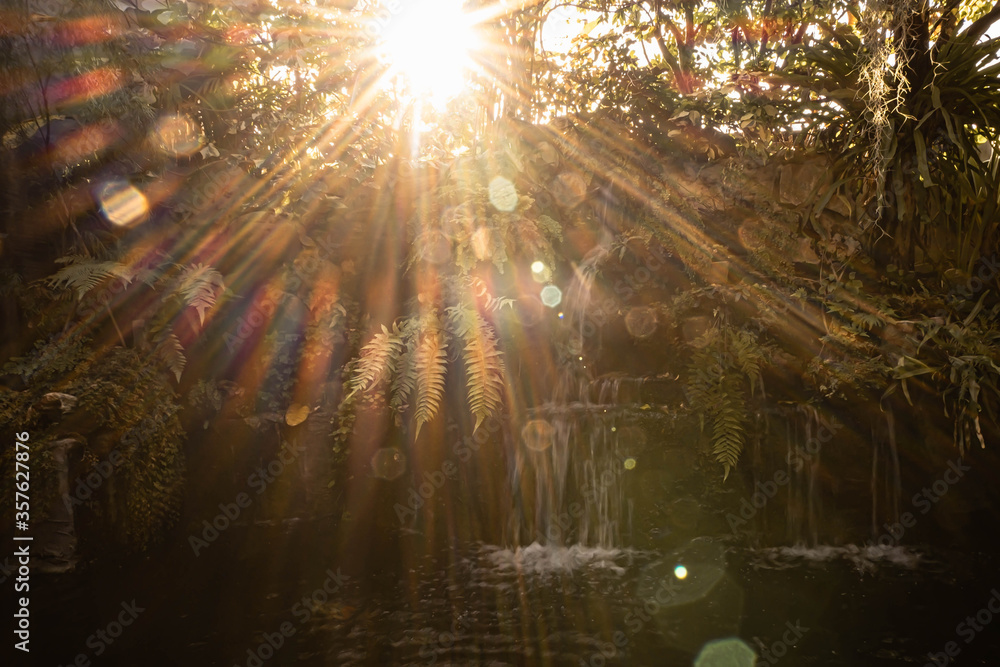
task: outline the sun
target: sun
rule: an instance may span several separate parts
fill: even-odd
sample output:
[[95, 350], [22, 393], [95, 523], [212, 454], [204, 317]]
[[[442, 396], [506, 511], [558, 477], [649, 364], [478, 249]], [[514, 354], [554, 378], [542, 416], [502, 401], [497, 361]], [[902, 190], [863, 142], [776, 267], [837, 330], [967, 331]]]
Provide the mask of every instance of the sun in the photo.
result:
[[436, 106], [456, 96], [464, 87], [467, 74], [475, 68], [474, 53], [481, 45], [481, 36], [477, 33], [474, 16], [463, 12], [461, 0], [412, 0], [396, 3], [397, 9], [381, 34], [380, 56], [390, 67], [390, 80], [402, 76], [413, 95], [429, 98]]

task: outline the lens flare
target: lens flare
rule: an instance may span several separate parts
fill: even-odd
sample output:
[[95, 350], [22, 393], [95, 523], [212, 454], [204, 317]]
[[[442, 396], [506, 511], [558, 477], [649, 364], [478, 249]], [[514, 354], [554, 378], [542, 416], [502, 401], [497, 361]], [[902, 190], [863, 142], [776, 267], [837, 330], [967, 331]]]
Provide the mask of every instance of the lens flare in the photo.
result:
[[647, 338], [655, 332], [657, 327], [657, 315], [654, 309], [647, 307], [637, 307], [629, 310], [625, 318], [625, 324], [628, 331], [634, 338], [641, 339]]
[[555, 429], [549, 422], [545, 420], [538, 419], [527, 422], [522, 429], [522, 438], [526, 448], [536, 451], [543, 451], [552, 446], [555, 435]]
[[187, 116], [182, 114], [168, 114], [158, 120], [153, 131], [154, 140], [156, 145], [163, 153], [174, 156], [189, 156], [201, 149], [203, 144], [201, 128], [197, 123]]
[[145, 218], [150, 210], [145, 197], [132, 185], [123, 181], [112, 181], [99, 188], [96, 197], [100, 209], [109, 222], [116, 226], [129, 226]]
[[473, 52], [480, 46], [481, 40], [474, 27], [475, 18], [463, 11], [462, 0], [412, 0], [397, 4], [393, 12], [391, 3], [385, 16], [373, 24], [372, 30], [381, 37], [380, 55], [389, 65], [391, 74], [401, 75], [409, 85], [413, 94], [429, 99], [434, 106], [442, 106], [464, 88], [466, 74], [474, 68]]
[[752, 667], [757, 664], [757, 657], [752, 648], [741, 639], [736, 636], [712, 641], [706, 644], [699, 653], [694, 663], [695, 667]]
[[[554, 285], [549, 284], [545, 286], [541, 291], [540, 296], [542, 302], [547, 306], [551, 308], [557, 307], [562, 302], [562, 293], [560, 289]], [[560, 313], [560, 317], [562, 317], [563, 313]]]
[[501, 211], [509, 212], [514, 210], [518, 203], [518, 195], [514, 184], [509, 180], [501, 176], [497, 176], [491, 180], [488, 186], [489, 198], [492, 205]]

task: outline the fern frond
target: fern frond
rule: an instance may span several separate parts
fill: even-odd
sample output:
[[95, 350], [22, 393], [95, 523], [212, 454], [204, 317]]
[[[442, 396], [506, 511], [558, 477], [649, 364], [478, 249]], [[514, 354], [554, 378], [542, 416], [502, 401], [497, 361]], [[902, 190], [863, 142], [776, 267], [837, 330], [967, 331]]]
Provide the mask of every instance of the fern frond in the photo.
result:
[[371, 341], [362, 348], [361, 355], [357, 368], [350, 382], [351, 390], [346, 397], [349, 398], [359, 391], [365, 391], [377, 385], [385, 378], [392, 375], [395, 370], [402, 348], [402, 340], [401, 333], [396, 327], [391, 333], [383, 324], [381, 333], [377, 333]]
[[408, 400], [412, 394], [417, 382], [416, 360], [418, 336], [414, 335], [411, 323], [407, 322], [403, 329], [401, 352], [395, 367], [395, 373], [390, 390], [391, 396], [390, 407], [396, 414], [397, 423], [401, 425], [401, 415], [409, 406]]
[[204, 325], [206, 311], [215, 306], [218, 296], [225, 288], [222, 276], [215, 268], [198, 263], [187, 267], [178, 279], [176, 290], [185, 305], [194, 307], [198, 312], [200, 323]]
[[750, 392], [751, 396], [755, 394], [756, 387], [762, 384], [761, 370], [767, 361], [766, 350], [758, 343], [754, 334], [744, 330], [734, 337], [733, 344], [736, 365], [747, 378], [750, 384]]
[[732, 403], [728, 403], [721, 406], [714, 419], [713, 428], [713, 452], [717, 461], [724, 466], [724, 481], [736, 466], [743, 449], [745, 441], [744, 423], [745, 417], [742, 410]]
[[502, 403], [505, 370], [500, 350], [497, 348], [495, 335], [490, 326], [475, 309], [464, 307], [452, 307], [451, 314], [456, 333], [464, 342], [462, 354], [466, 369], [468, 397], [470, 409], [476, 420], [474, 430], [475, 432], [487, 417], [497, 414]]
[[697, 411], [703, 430], [705, 421], [710, 420], [712, 427], [712, 452], [716, 460], [724, 466], [724, 481], [737, 464], [746, 442], [747, 409], [744, 395], [743, 376], [749, 380], [751, 391], [761, 382], [760, 369], [765, 360], [764, 350], [758, 345], [753, 334], [744, 331], [734, 334], [707, 338], [707, 345], [696, 352], [689, 367], [688, 396], [692, 406]]
[[166, 366], [174, 375], [177, 381], [179, 382], [187, 361], [185, 356], [183, 347], [175, 334], [171, 333], [163, 337], [159, 342], [155, 349], [155, 354], [163, 361]]
[[418, 436], [422, 425], [432, 420], [440, 407], [444, 394], [447, 356], [445, 339], [436, 310], [422, 318], [419, 343], [415, 357], [416, 389], [415, 438]]
[[76, 255], [72, 255], [55, 260], [67, 266], [45, 280], [48, 285], [55, 288], [62, 288], [75, 289], [80, 300], [90, 291], [106, 280], [115, 277], [121, 279], [130, 284], [134, 276], [132, 269], [127, 265], [113, 261], [98, 261], [88, 257]]

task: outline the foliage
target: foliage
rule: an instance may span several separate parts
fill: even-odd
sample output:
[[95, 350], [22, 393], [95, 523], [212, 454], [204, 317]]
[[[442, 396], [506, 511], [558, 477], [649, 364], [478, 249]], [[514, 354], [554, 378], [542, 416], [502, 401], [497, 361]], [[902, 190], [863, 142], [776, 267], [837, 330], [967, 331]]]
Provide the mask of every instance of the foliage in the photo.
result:
[[48, 278], [46, 283], [55, 288], [75, 289], [78, 298], [82, 300], [86, 294], [107, 280], [117, 278], [129, 284], [134, 277], [132, 270], [126, 265], [113, 261], [97, 261], [89, 257], [81, 256], [66, 256], [56, 261], [67, 266]]
[[[920, 14], [896, 13], [897, 33], [891, 48], [881, 43], [874, 56], [871, 34], [866, 42], [845, 26], [827, 30], [827, 40], [791, 49], [792, 74], [773, 76], [773, 82], [805, 89], [815, 96], [810, 123], [824, 146], [837, 152], [834, 180], [824, 195], [827, 201], [841, 186], [848, 192], [862, 227], [876, 230], [868, 239], [870, 246], [893, 244], [880, 251], [898, 263], [913, 267], [918, 247], [924, 257], [956, 264], [966, 271], [1000, 239], [992, 212], [996, 209], [996, 165], [982, 157], [984, 147], [996, 144], [1000, 117], [992, 101], [1000, 91], [1000, 67], [995, 64], [1000, 46], [997, 40], [978, 41], [983, 26], [975, 22], [962, 30], [950, 28], [941, 16], [923, 4]], [[886, 48], [890, 49], [895, 64], [884, 70], [872, 69], [872, 57], [887, 61]], [[868, 18], [880, 26], [874, 34], [886, 34], [879, 14]]]
[[[37, 341], [87, 336], [108, 353], [81, 366], [47, 343], [11, 367], [32, 387], [54, 368], [80, 378], [108, 372], [99, 359], [151, 358], [180, 383], [197, 373], [214, 385], [246, 370], [258, 384], [244, 409], [280, 413], [295, 401], [340, 400], [334, 434], [345, 441], [361, 403], [380, 404], [416, 435], [447, 408], [448, 387], [461, 385], [474, 425], [501, 411], [508, 385], [496, 323], [502, 298], [523, 292], [527, 265], [540, 260], [561, 281], [587, 247], [609, 235], [621, 250], [634, 237], [666, 249], [692, 283], [705, 283], [717, 264], [733, 265], [734, 280], [688, 290], [667, 309], [675, 318], [698, 299], [707, 305], [715, 328], [692, 349], [688, 377], [692, 401], [711, 423], [713, 451], [729, 475], [744, 445], [752, 402], [789, 305], [802, 315], [808, 381], [822, 396], [843, 396], [848, 388], [877, 389], [918, 376], [937, 383], [950, 415], [961, 415], [959, 446], [979, 437], [979, 412], [991, 410], [993, 336], [984, 317], [995, 309], [992, 292], [976, 316], [962, 311], [928, 319], [927, 305], [952, 270], [960, 280], [999, 243], [1000, 167], [997, 146], [998, 41], [981, 39], [998, 14], [984, 3], [889, 0], [859, 6], [837, 0], [801, 3], [586, 0], [586, 24], [565, 54], [542, 50], [545, 22], [558, 3], [529, 3], [489, 19], [493, 64], [440, 113], [380, 82], [390, 78], [364, 25], [385, 2], [307, 5], [175, 3], [153, 11], [82, 1], [16, 5], [0, 35], [0, 119], [4, 272], [2, 296]], [[831, 153], [835, 171], [800, 211], [781, 207], [754, 174], [789, 156], [802, 159]], [[101, 194], [107, 184], [134, 186], [148, 210], [130, 226], [112, 222]], [[712, 211], [697, 183], [711, 170], [725, 172], [728, 211]], [[883, 338], [910, 322], [926, 334], [924, 342], [890, 350]], [[878, 283], [871, 273], [886, 265], [921, 270], [920, 278]], [[794, 260], [802, 244], [818, 255], [817, 275]], [[842, 227], [830, 230], [828, 208], [832, 201], [846, 201]], [[67, 27], [96, 22], [102, 39], [88, 39]], [[343, 395], [309, 393], [309, 385], [335, 385], [343, 377]], [[726, 218], [735, 208], [746, 208], [755, 225]], [[215, 404], [217, 395], [198, 385], [193, 398]], [[662, 292], [643, 293], [662, 307]]]
[[984, 412], [994, 424], [997, 419], [1000, 395], [1000, 328], [997, 324], [1000, 306], [994, 306], [988, 313], [982, 310], [983, 297], [964, 320], [955, 321], [950, 317], [927, 318], [915, 323], [920, 339], [913, 356], [901, 355], [893, 371], [893, 378], [899, 382], [886, 389], [887, 396], [899, 387], [912, 405], [908, 383], [917, 377], [942, 385], [940, 393], [946, 415], [954, 420], [954, 440], [962, 456], [975, 441], [984, 449], [986, 445], [982, 430], [981, 416]]
[[[414, 439], [418, 436], [422, 426], [434, 418], [444, 402], [448, 347], [454, 349], [465, 370], [468, 406], [475, 421], [474, 429], [478, 429], [484, 419], [499, 413], [502, 405], [505, 385], [505, 369], [492, 327], [475, 306], [461, 304], [446, 308], [444, 319], [435, 308], [393, 324], [392, 331], [385, 326], [362, 348], [360, 357], [352, 370], [345, 399], [346, 404], [360, 392], [372, 392], [383, 396], [388, 384], [389, 404], [399, 423], [404, 413], [413, 411]], [[508, 302], [497, 299], [488, 304], [489, 310], [496, 310]]]
[[[33, 520], [43, 520], [52, 502], [60, 502], [48, 444], [68, 436], [83, 441], [83, 462], [89, 466], [107, 458], [111, 451], [118, 451], [123, 461], [98, 495], [88, 501], [96, 512], [111, 512], [120, 545], [139, 551], [158, 541], [179, 516], [184, 473], [184, 459], [181, 444], [184, 435], [179, 422], [177, 397], [161, 370], [144, 362], [139, 352], [115, 347], [103, 355], [93, 355], [91, 341], [79, 335], [39, 343], [31, 356], [8, 363], [4, 372], [19, 374], [30, 386], [22, 392], [0, 391], [0, 422], [31, 432], [34, 507]], [[48, 392], [62, 392], [77, 398], [76, 406], [68, 416], [55, 420], [31, 408]], [[13, 451], [4, 451], [0, 460], [5, 469], [13, 469]], [[12, 495], [13, 474], [4, 477], [3, 491]], [[72, 478], [70, 493], [76, 492]]]
[[[44, 281], [54, 289], [74, 289], [80, 303], [102, 284], [110, 293], [113, 280], [121, 280], [127, 287], [137, 277], [148, 287], [159, 293], [152, 306], [139, 314], [150, 323], [145, 332], [146, 339], [140, 344], [148, 345], [179, 381], [186, 362], [184, 350], [173, 328], [179, 316], [187, 308], [194, 308], [198, 315], [200, 325], [204, 325], [206, 311], [214, 307], [218, 298], [225, 288], [221, 274], [213, 268], [200, 264], [186, 266], [170, 263], [168, 257], [162, 257], [163, 261], [146, 264], [140, 268], [118, 261], [100, 261], [85, 255], [71, 255], [56, 260], [65, 267]], [[112, 311], [107, 291], [88, 307], [77, 310], [84, 315], [81, 327], [102, 313], [97, 309], [102, 302], [109, 314], [123, 346], [127, 344]], [[122, 293], [126, 299], [130, 294], [126, 288]]]
[[735, 469], [746, 442], [752, 409], [749, 401], [764, 396], [763, 371], [770, 363], [774, 350], [771, 344], [762, 340], [761, 330], [754, 328], [754, 323], [739, 325], [731, 323], [732, 315], [729, 311], [734, 299], [739, 300], [738, 292], [730, 293], [726, 290], [696, 288], [679, 296], [670, 307], [671, 317], [677, 317], [703, 299], [716, 300], [715, 316], [709, 329], [696, 339], [690, 341], [691, 353], [687, 368], [686, 394], [691, 406], [699, 416], [703, 431], [707, 420], [711, 425], [711, 443], [713, 456], [723, 465], [725, 479]]
[[717, 461], [723, 465], [725, 479], [735, 468], [746, 441], [749, 418], [746, 402], [745, 385], [749, 383], [749, 395], [762, 388], [761, 368], [767, 363], [767, 350], [759, 345], [755, 334], [747, 330], [737, 330], [727, 325], [711, 329], [694, 343], [695, 349], [690, 363], [687, 390], [692, 407], [698, 412], [703, 428], [705, 419], [711, 420], [712, 428], [711, 440], [713, 453]]

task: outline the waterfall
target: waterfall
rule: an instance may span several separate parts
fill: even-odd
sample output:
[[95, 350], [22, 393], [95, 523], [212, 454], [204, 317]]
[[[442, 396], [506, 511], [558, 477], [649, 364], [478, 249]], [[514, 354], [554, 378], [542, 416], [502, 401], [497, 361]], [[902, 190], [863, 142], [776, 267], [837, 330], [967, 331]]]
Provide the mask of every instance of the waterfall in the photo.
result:
[[[524, 409], [520, 425], [520, 437], [510, 467], [516, 506], [508, 526], [509, 540], [517, 544], [537, 543], [556, 546], [580, 545], [607, 549], [621, 545], [631, 530], [631, 504], [625, 499], [621, 479], [628, 456], [621, 438], [624, 418], [620, 396], [626, 377], [595, 378], [583, 359], [588, 344], [587, 312], [598, 267], [610, 252], [610, 234], [592, 249], [575, 269], [572, 282], [566, 293], [565, 309], [570, 335], [570, 351], [575, 357], [563, 363], [549, 401]], [[633, 380], [638, 390], [642, 382]]]
[[900, 514], [901, 475], [897, 444], [894, 415], [891, 409], [886, 412], [886, 432], [884, 438], [873, 432], [873, 454], [870, 486], [872, 498], [872, 536], [876, 539], [886, 531], [882, 524], [896, 522]]
[[811, 448], [809, 443], [816, 443], [822, 423], [817, 410], [805, 410], [804, 428], [800, 429], [799, 419], [789, 420], [786, 427], [786, 463], [789, 482], [787, 513], [787, 538], [794, 545], [816, 546], [819, 542], [819, 530], [823, 518], [821, 497], [822, 447], [814, 444]]
[[590, 305], [593, 285], [600, 265], [609, 255], [612, 236], [606, 229], [601, 242], [589, 251], [578, 265], [574, 267], [574, 276], [566, 295], [570, 325], [578, 330], [578, 341], [582, 352], [586, 336], [587, 311]]
[[624, 496], [621, 478], [626, 470], [627, 444], [622, 441], [623, 407], [614, 403], [592, 403], [585, 388], [577, 396], [584, 399], [570, 402], [551, 402], [526, 410], [519, 444], [513, 465], [515, 492], [521, 499], [519, 512], [515, 512], [510, 530], [517, 541], [559, 545], [577, 544], [606, 548], [620, 546], [630, 527], [629, 505]]

